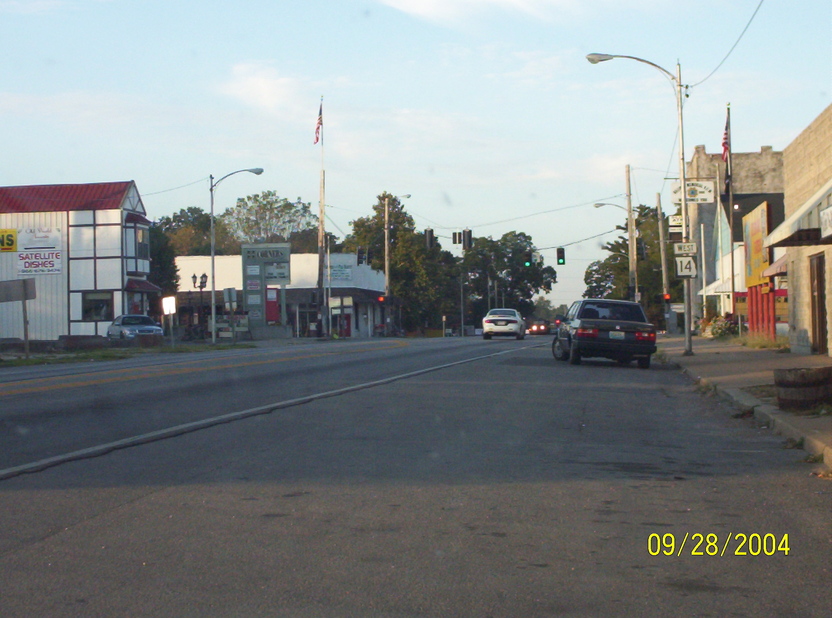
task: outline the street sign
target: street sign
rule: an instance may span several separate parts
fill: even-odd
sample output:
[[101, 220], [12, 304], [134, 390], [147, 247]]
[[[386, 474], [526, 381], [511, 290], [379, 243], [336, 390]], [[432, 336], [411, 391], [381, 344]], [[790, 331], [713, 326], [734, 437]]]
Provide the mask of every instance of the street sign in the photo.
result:
[[682, 228], [682, 215], [669, 215], [668, 220], [669, 226], [673, 227], [677, 227]]
[[697, 255], [697, 247], [696, 243], [674, 243], [674, 254], [678, 256], [685, 255]]
[[677, 278], [696, 278], [697, 276], [696, 260], [694, 256], [683, 256], [681, 257], [675, 257], [676, 269], [676, 274]]

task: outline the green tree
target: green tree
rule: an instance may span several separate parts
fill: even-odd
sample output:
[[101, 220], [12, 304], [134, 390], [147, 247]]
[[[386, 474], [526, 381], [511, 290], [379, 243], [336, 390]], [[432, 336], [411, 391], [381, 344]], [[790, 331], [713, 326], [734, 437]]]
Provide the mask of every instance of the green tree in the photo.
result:
[[[533, 296], [543, 291], [550, 292], [556, 281], [556, 270], [539, 262], [525, 267], [525, 257], [528, 251], [535, 251], [531, 236], [521, 232], [512, 231], [505, 234], [498, 240], [487, 238], [475, 238], [471, 249], [466, 251], [463, 261], [464, 272], [468, 275], [470, 316], [470, 323], [474, 323], [487, 312], [489, 306], [504, 305], [516, 309], [524, 316], [531, 316], [534, 310]], [[492, 304], [489, 299], [491, 294], [489, 288], [493, 289], [496, 281], [497, 296]]]
[[310, 203], [303, 203], [299, 197], [295, 202], [279, 197], [275, 191], [265, 191], [258, 195], [252, 195], [238, 199], [235, 206], [226, 210], [220, 217], [232, 236], [243, 243], [286, 242], [293, 234], [313, 229], [317, 231], [318, 217], [312, 213]]
[[[657, 210], [640, 204], [634, 212], [638, 240], [645, 246], [646, 256], [638, 259], [636, 263], [638, 288], [641, 293], [641, 302], [649, 319], [660, 326], [663, 322], [662, 269]], [[603, 247], [610, 255], [604, 260], [591, 263], [585, 273], [584, 279], [587, 287], [583, 297], [612, 298], [628, 299], [629, 273], [629, 248], [627, 236], [621, 236]], [[678, 297], [682, 295], [682, 284], [680, 280], [671, 279], [670, 292]], [[619, 229], [626, 230], [626, 226], [619, 226]]]
[[179, 276], [175, 261], [176, 255], [171, 241], [158, 223], [153, 223], [149, 229], [150, 259], [150, 272], [148, 276], [148, 280], [161, 288], [163, 296], [175, 294], [178, 288]]
[[385, 192], [378, 196], [372, 215], [352, 221], [353, 232], [344, 240], [344, 249], [353, 253], [360, 247], [371, 254], [370, 265], [377, 270], [384, 270], [384, 223], [385, 199], [388, 199], [390, 275], [390, 293], [401, 310], [401, 326], [408, 331], [420, 330], [425, 327], [438, 327], [441, 322], [442, 311], [450, 307], [445, 301], [450, 279], [454, 276], [449, 267], [448, 258], [438, 245], [429, 250], [426, 246], [424, 234], [416, 231], [414, 221], [396, 197]]
[[[169, 240], [173, 248], [175, 255], [210, 255], [211, 239], [210, 231], [211, 225], [211, 216], [200, 208], [193, 206], [181, 210], [170, 217], [161, 217], [158, 222], [159, 227]], [[240, 254], [240, 242], [232, 236], [220, 217], [215, 217], [215, 254], [220, 255], [229, 255]]]

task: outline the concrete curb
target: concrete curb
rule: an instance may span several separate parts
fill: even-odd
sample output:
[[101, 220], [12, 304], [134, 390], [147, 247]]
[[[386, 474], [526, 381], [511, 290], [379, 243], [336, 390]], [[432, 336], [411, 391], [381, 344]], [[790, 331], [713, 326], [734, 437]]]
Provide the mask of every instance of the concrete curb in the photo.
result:
[[832, 470], [832, 445], [828, 445], [810, 435], [802, 428], [791, 422], [788, 414], [773, 405], [764, 403], [748, 393], [738, 388], [721, 388], [706, 378], [702, 378], [686, 368], [671, 360], [666, 361], [677, 367], [696, 384], [707, 388], [735, 407], [741, 413], [753, 414], [755, 420], [761, 424], [765, 425], [775, 433], [803, 444], [803, 450], [812, 455], [822, 455], [823, 464]]

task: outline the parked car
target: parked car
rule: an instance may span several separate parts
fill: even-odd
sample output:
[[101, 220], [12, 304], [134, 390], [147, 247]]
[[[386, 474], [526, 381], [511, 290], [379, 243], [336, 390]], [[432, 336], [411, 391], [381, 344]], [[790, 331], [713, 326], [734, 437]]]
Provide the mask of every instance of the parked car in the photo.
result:
[[600, 299], [586, 299], [573, 303], [554, 336], [552, 349], [554, 357], [559, 360], [567, 360], [572, 364], [579, 364], [584, 357], [600, 357], [615, 360], [624, 365], [636, 359], [640, 368], [648, 369], [650, 365], [651, 355], [656, 352], [656, 329], [647, 319], [641, 305], [635, 302]]
[[110, 339], [132, 339], [139, 335], [163, 335], [163, 330], [151, 317], [144, 315], [127, 314], [118, 316], [108, 328], [106, 336]]
[[513, 336], [520, 340], [524, 339], [526, 332], [526, 328], [524, 320], [518, 311], [514, 309], [502, 308], [496, 308], [490, 310], [482, 320], [483, 334], [483, 338], [487, 340], [492, 338], [492, 336]]

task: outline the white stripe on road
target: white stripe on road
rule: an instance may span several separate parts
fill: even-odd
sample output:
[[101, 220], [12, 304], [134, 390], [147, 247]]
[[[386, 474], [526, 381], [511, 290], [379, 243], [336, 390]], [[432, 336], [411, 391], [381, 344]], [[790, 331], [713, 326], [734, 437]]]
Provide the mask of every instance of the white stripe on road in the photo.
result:
[[377, 380], [270, 404], [200, 420], [115, 441], [13, 467], [0, 470], [0, 481], [24, 474], [37, 472], [72, 461], [97, 457], [122, 449], [149, 443], [193, 432], [222, 424], [270, 413], [274, 411], [382, 385], [436, 371], [517, 351], [541, 346], [540, 344], [511, 349], [422, 369]]

